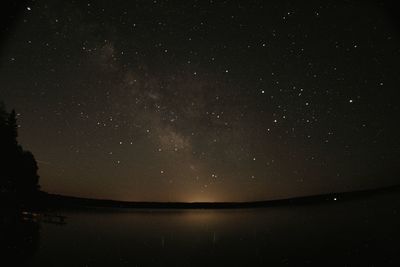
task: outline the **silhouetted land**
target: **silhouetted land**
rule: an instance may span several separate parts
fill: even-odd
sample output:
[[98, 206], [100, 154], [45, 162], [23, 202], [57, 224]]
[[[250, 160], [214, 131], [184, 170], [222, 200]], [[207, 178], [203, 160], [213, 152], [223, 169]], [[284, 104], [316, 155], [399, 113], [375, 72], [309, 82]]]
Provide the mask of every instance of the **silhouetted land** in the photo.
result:
[[192, 203], [178, 202], [133, 202], [99, 199], [82, 198], [76, 197], [52, 194], [49, 194], [42, 192], [40, 196], [40, 203], [49, 208], [122, 208], [145, 209], [228, 209], [251, 208], [260, 208], [276, 206], [315, 204], [337, 201], [344, 201], [367, 197], [378, 194], [383, 194], [391, 192], [400, 192], [400, 185], [394, 185], [379, 188], [347, 192], [343, 192], [323, 194], [290, 198], [261, 201], [247, 202], [196, 202]]
[[9, 208], [14, 208], [30, 206], [34, 203], [39, 191], [39, 177], [37, 173], [38, 168], [37, 163], [33, 155], [30, 151], [24, 150], [22, 146], [18, 143], [18, 131], [17, 114], [14, 109], [10, 112], [7, 112], [4, 104], [0, 101], [0, 205]]

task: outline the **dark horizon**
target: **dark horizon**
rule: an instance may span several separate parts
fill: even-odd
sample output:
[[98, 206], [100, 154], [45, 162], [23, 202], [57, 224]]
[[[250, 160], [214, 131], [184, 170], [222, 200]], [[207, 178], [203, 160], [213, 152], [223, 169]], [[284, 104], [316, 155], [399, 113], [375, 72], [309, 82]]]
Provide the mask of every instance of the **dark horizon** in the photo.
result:
[[366, 198], [377, 195], [395, 192], [400, 192], [400, 184], [396, 184], [374, 188], [370, 188], [361, 190], [340, 192], [333, 192], [302, 196], [264, 200], [233, 202], [163, 202], [123, 201], [107, 199], [98, 199], [61, 195], [41, 192], [40, 201], [50, 208], [60, 209], [65, 208], [105, 208], [150, 209], [237, 209], [264, 208], [278, 206], [294, 206], [301, 205], [320, 204], [339, 201], [340, 202]]

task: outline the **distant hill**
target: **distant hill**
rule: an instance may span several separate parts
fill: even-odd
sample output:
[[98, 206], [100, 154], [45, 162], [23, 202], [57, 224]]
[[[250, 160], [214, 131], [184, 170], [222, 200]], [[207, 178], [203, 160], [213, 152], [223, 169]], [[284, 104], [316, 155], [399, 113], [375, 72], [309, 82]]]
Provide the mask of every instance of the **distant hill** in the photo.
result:
[[229, 209], [252, 208], [256, 208], [291, 205], [299, 205], [328, 202], [343, 201], [391, 192], [400, 192], [400, 185], [392, 185], [394, 186], [389, 186], [371, 189], [347, 192], [341, 192], [315, 195], [291, 198], [249, 202], [196, 202], [192, 203], [178, 202], [133, 202], [99, 199], [82, 198], [69, 196], [41, 193], [41, 202], [51, 208], [122, 208], [145, 209]]

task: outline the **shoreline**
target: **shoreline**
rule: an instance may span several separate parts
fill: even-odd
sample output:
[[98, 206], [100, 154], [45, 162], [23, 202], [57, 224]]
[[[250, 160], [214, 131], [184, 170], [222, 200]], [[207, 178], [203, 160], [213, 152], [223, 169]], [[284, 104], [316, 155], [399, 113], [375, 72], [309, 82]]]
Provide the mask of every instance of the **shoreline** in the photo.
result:
[[101, 199], [86, 198], [62, 195], [40, 192], [39, 203], [40, 206], [50, 208], [111, 208], [134, 209], [237, 209], [260, 208], [279, 206], [286, 206], [301, 205], [323, 203], [349, 200], [366, 197], [387, 192], [400, 191], [400, 185], [394, 185], [385, 187], [345, 192], [339, 192], [298, 197], [278, 199], [246, 202], [135, 202]]

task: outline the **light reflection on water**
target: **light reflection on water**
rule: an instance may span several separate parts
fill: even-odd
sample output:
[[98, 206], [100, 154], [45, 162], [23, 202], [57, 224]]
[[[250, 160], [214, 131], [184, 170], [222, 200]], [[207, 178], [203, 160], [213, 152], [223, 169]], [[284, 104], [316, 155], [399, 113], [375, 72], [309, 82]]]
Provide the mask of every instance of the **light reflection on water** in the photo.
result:
[[328, 204], [258, 209], [228, 210], [164, 210], [160, 211], [130, 210], [99, 210], [87, 212], [66, 212], [67, 224], [62, 226], [42, 223], [34, 255], [28, 259], [27, 265], [38, 266], [237, 266], [316, 265], [323, 266], [398, 265], [400, 261], [397, 256], [400, 233], [398, 229], [400, 224], [400, 196], [392, 194], [346, 202], [337, 201]]

